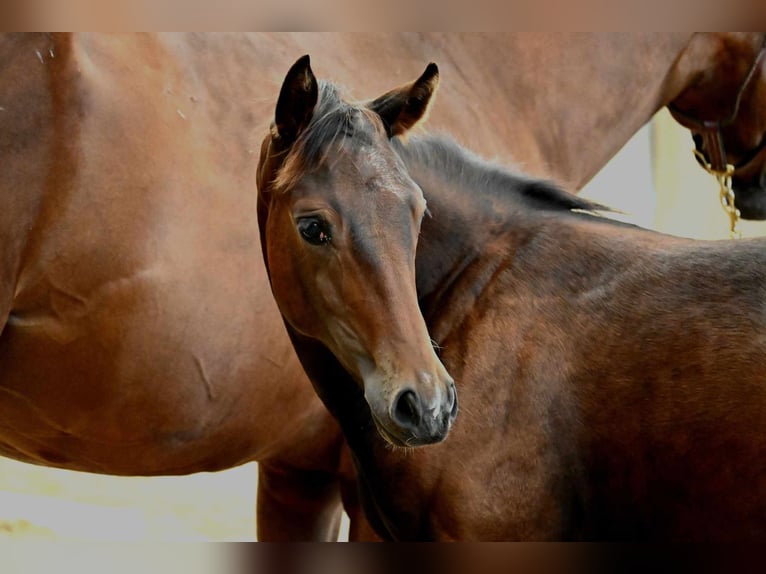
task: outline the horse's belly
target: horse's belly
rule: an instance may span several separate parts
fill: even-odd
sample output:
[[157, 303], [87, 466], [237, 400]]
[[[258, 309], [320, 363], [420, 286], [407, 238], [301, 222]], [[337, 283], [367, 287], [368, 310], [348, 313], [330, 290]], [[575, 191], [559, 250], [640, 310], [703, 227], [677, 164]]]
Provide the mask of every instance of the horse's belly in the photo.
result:
[[[0, 453], [20, 460], [83, 470], [122, 474], [153, 474], [212, 470], [263, 457], [291, 438], [290, 433], [318, 432], [328, 417], [299, 367], [265, 285], [242, 281], [251, 292], [248, 300], [236, 285], [228, 292], [223, 280], [204, 282], [198, 277], [182, 277], [179, 271], [158, 267], [106, 284], [86, 297], [64, 288], [49, 289], [45, 306], [12, 313], [0, 339]], [[313, 435], [299, 440], [321, 440]], [[295, 426], [300, 419], [308, 424]]]

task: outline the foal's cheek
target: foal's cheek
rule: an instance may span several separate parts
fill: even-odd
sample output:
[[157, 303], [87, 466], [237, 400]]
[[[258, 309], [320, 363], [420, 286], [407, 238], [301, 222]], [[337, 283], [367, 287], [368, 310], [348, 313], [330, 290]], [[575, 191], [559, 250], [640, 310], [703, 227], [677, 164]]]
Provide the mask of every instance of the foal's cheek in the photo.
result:
[[314, 291], [313, 295], [317, 300], [317, 306], [321, 305], [322, 314], [327, 318], [343, 314], [346, 307], [341, 283], [342, 275], [339, 270], [335, 269], [330, 265], [315, 268], [309, 280], [314, 282]]
[[316, 336], [311, 332], [311, 325], [315, 323], [310, 308], [300, 269], [300, 261], [303, 256], [301, 245], [295, 242], [289, 233], [277, 232], [272, 227], [269, 231], [273, 239], [268, 243], [267, 254], [272, 290], [281, 313], [291, 326], [305, 335]]

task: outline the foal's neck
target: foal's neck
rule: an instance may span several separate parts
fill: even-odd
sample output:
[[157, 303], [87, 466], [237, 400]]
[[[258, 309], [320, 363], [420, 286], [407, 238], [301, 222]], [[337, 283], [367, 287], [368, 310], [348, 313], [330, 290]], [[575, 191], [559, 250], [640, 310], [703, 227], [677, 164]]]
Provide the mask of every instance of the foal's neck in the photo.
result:
[[[423, 221], [418, 246], [416, 278], [421, 308], [434, 340], [439, 343], [447, 333], [460, 328], [461, 323], [486, 299], [485, 292], [507, 278], [522, 261], [527, 274], [530, 270], [539, 254], [549, 249], [550, 239], [568, 228], [588, 220], [594, 224], [597, 218], [573, 210], [586, 212], [600, 207], [584, 199], [567, 193], [544, 181], [527, 178], [480, 159], [448, 139], [428, 137], [403, 146], [400, 151], [412, 176], [423, 190], [429, 210]], [[511, 285], [503, 285], [504, 290], [512, 289]]]
[[499, 269], [509, 266], [512, 255], [511, 241], [503, 238], [509, 232], [503, 229], [493, 229], [491, 221], [481, 209], [473, 210], [477, 217], [470, 217], [470, 211], [458, 210], [448, 215], [445, 208], [436, 198], [437, 194], [426, 192], [429, 203], [434, 206], [432, 210], [434, 219], [428, 218], [423, 223], [418, 248], [416, 277], [421, 308], [434, 340], [438, 343], [443, 339], [447, 332], [458, 326], [471, 308], [472, 309]]
[[[423, 221], [418, 246], [416, 278], [421, 309], [437, 343], [442, 339], [441, 329], [448, 331], [457, 327], [495, 277], [496, 271], [511, 265], [517, 247], [532, 230], [534, 224], [519, 217], [518, 206], [514, 205], [513, 189], [504, 194], [481, 185], [484, 176], [470, 154], [443, 140], [427, 138], [413, 142], [401, 151], [411, 174], [423, 190], [429, 209]], [[438, 317], [438, 326], [433, 322]]]

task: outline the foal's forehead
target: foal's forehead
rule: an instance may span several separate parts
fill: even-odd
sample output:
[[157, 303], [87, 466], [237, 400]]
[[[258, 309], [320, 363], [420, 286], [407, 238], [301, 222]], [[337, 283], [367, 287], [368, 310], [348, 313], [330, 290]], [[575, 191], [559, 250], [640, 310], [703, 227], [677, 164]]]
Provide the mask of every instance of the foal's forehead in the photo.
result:
[[389, 143], [388, 136], [380, 118], [368, 109], [342, 103], [323, 114], [321, 105], [301, 141], [297, 142], [284, 164], [279, 177], [290, 187], [325, 187], [329, 190], [339, 192], [352, 189], [362, 191], [388, 191], [403, 199], [419, 190], [410, 178], [402, 161]]
[[328, 163], [318, 171], [325, 174], [327, 183], [334, 192], [349, 192], [362, 201], [368, 201], [373, 197], [384, 201], [388, 198], [408, 204], [422, 203], [423, 199], [420, 189], [411, 178], [403, 162], [388, 143], [387, 136], [375, 142], [365, 141], [350, 135], [341, 143], [337, 156], [329, 159]]

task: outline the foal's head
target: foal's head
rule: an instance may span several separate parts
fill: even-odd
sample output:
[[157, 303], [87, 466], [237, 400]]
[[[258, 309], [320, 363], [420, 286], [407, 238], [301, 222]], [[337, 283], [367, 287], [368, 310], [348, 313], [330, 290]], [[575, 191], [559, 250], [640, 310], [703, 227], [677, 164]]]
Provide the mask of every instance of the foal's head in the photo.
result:
[[423, 195], [390, 145], [390, 138], [404, 133], [423, 117], [438, 83], [438, 70], [432, 63], [419, 79], [365, 104], [352, 104], [341, 99], [335, 86], [317, 81], [310, 68], [308, 55], [303, 57], [288, 72], [281, 90], [271, 131], [263, 142], [258, 170], [259, 220], [272, 289], [283, 316], [295, 331], [322, 342], [360, 383], [380, 433], [393, 444], [410, 446], [437, 442], [445, 438], [458, 409], [454, 383], [435, 353], [418, 303], [415, 285], [415, 254], [420, 225], [426, 207]]

